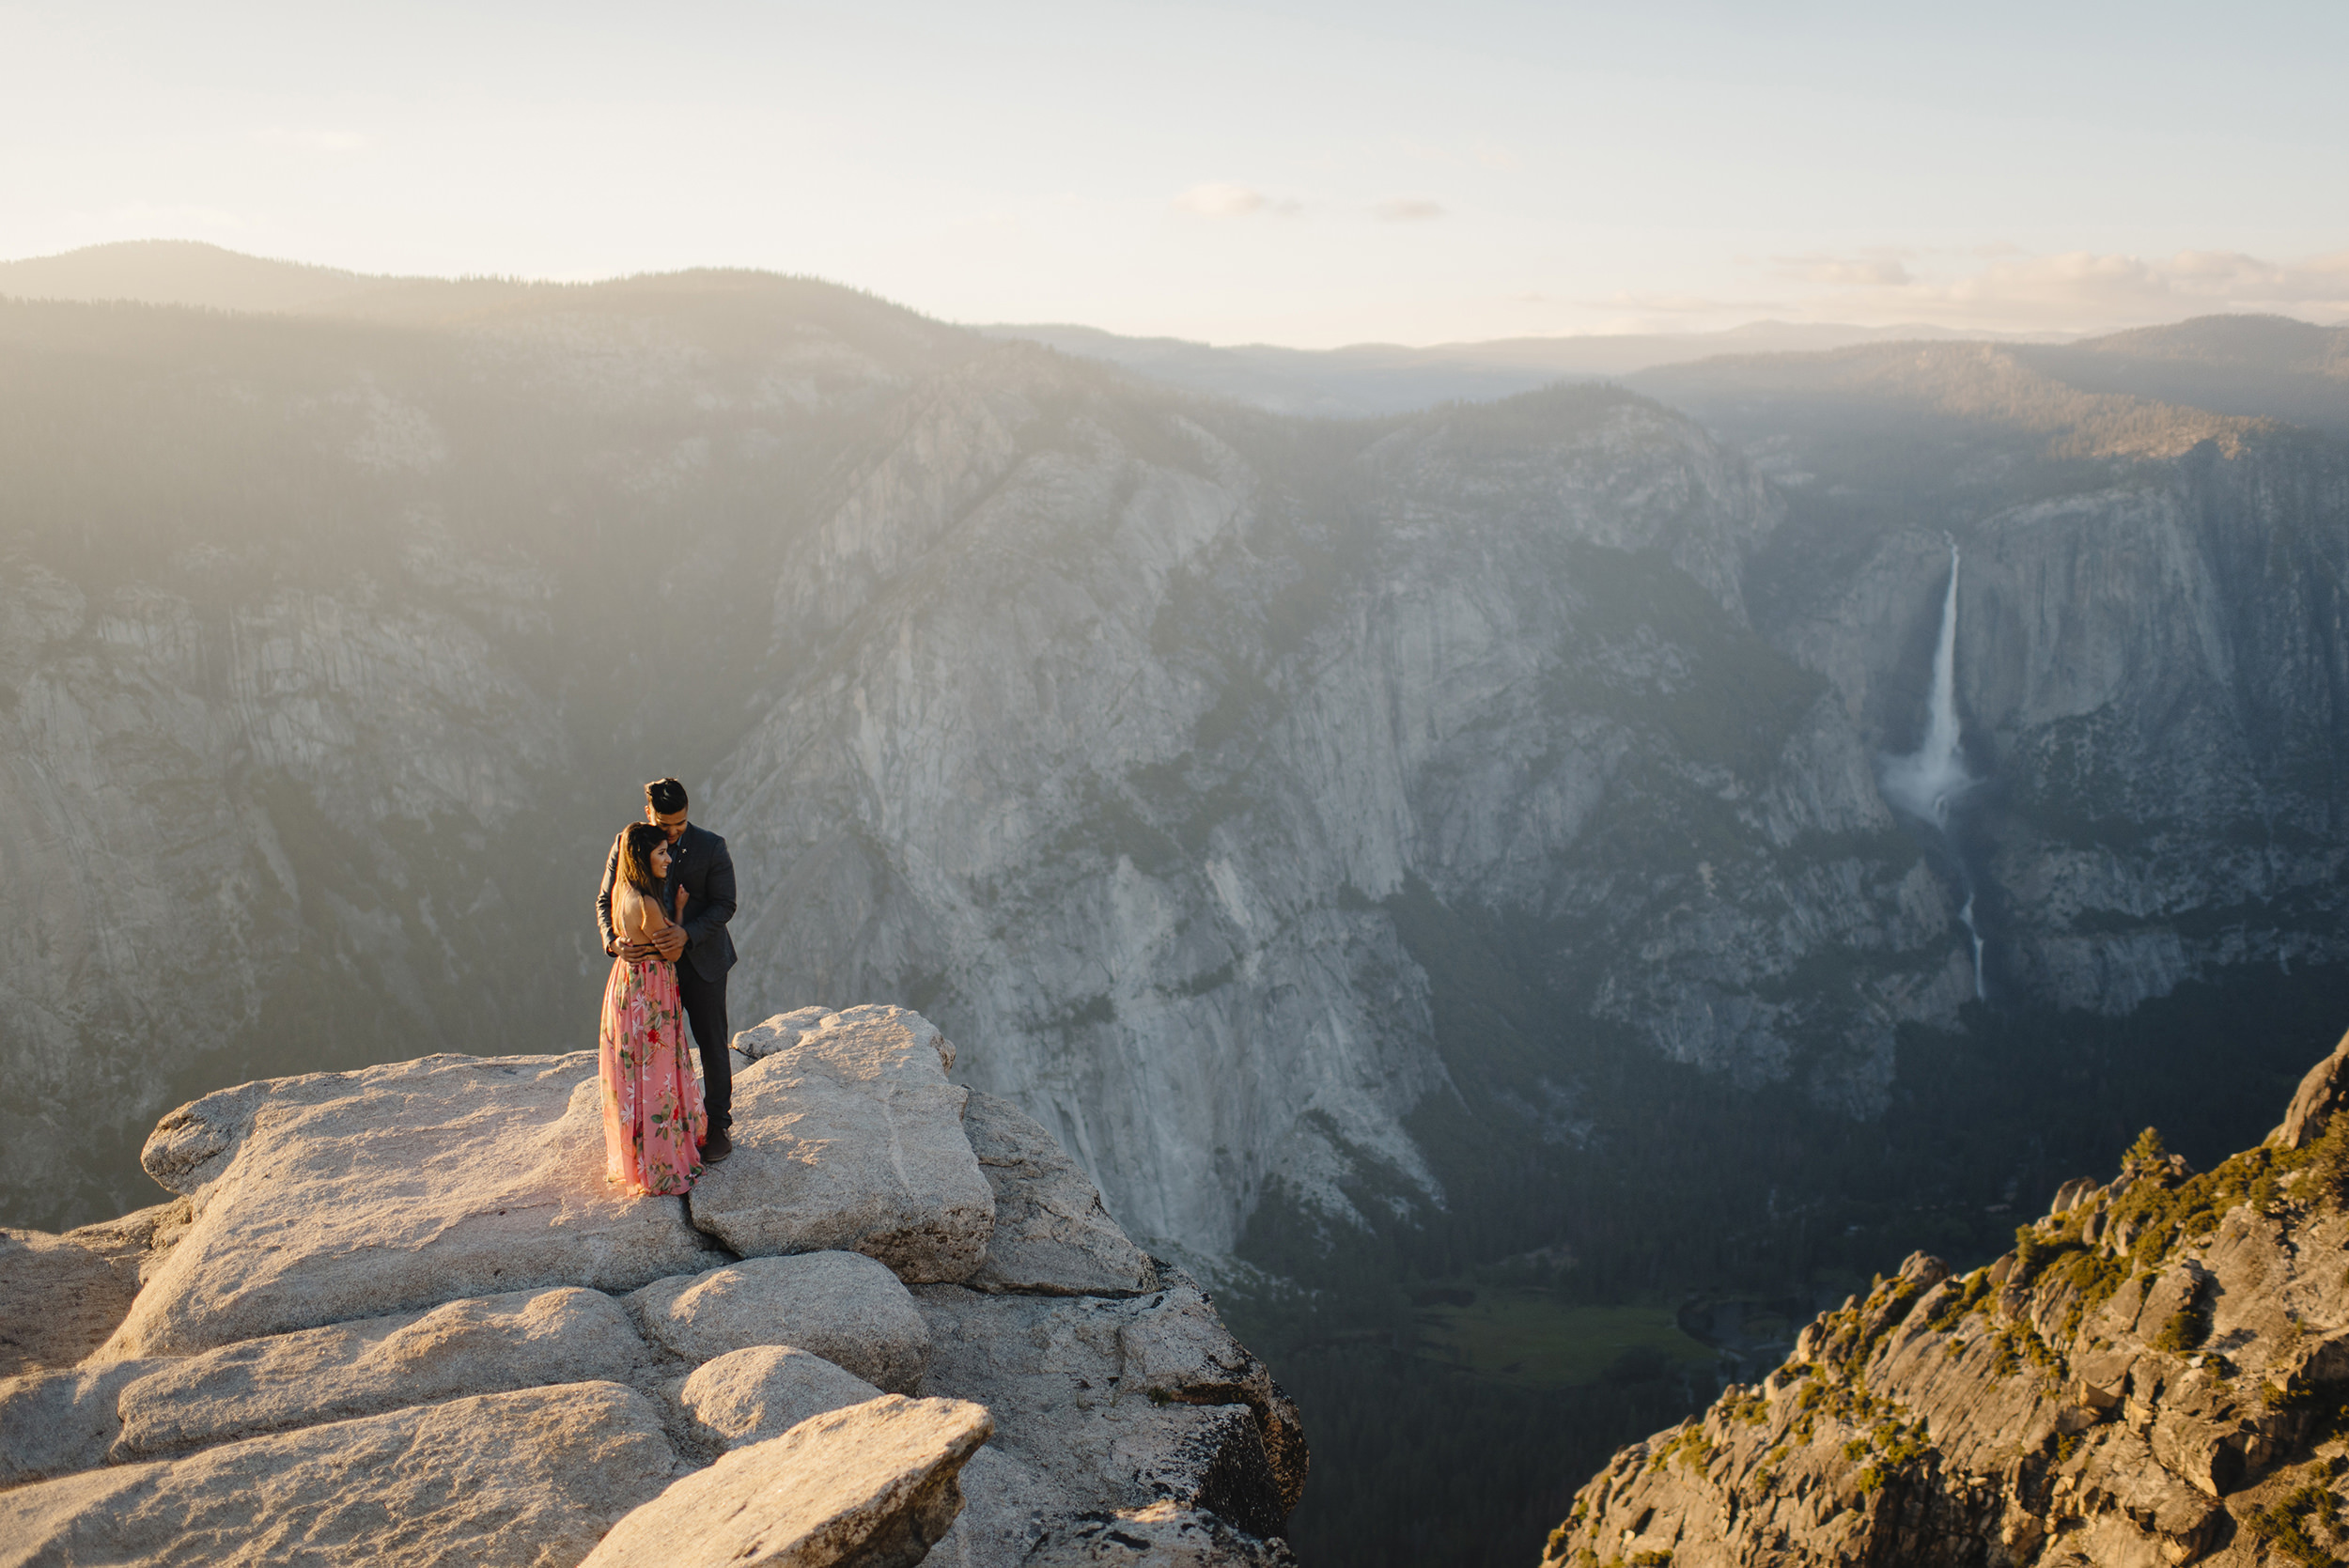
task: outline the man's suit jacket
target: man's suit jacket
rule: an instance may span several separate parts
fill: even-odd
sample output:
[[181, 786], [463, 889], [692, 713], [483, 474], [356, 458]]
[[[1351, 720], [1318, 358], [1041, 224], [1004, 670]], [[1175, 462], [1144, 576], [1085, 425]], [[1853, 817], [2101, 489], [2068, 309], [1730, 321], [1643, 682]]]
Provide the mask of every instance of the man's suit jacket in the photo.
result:
[[[685, 887], [687, 898], [683, 922], [688, 942], [679, 961], [706, 982], [720, 982], [736, 962], [737, 955], [726, 927], [737, 908], [737, 877], [723, 838], [691, 823], [670, 847], [670, 868], [663, 891], [664, 908], [675, 914], [677, 888]], [[615, 835], [597, 897], [597, 917], [601, 942], [608, 951], [615, 942], [610, 903], [618, 873], [621, 838]]]

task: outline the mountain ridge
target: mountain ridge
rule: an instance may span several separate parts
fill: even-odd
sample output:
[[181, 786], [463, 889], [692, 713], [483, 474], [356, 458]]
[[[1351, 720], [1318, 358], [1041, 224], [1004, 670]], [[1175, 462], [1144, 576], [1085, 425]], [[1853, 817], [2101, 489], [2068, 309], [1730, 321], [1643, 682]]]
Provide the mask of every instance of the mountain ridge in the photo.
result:
[[[1089, 1078], [1185, 1017], [1211, 1052], [1241, 1048], [1259, 940], [1362, 942], [1360, 977], [1315, 980], [1315, 1017], [1347, 1020], [1327, 1092], [1335, 1126], [1437, 1194], [1399, 1122], [1438, 1083], [1415, 969], [1380, 904], [1417, 883], [1451, 904], [1501, 897], [1555, 922], [1623, 877], [1657, 889], [1649, 962], [1617, 974], [1583, 955], [1557, 967], [1574, 1008], [1683, 1060], [1766, 1079], [1842, 1037], [1810, 1072], [1829, 1101], [1878, 1104], [1901, 1022], [1952, 1022], [1970, 982], [1934, 952], [1959, 902], [1878, 797], [1872, 752], [1899, 750], [1922, 681], [1904, 671], [1947, 580], [1931, 533], [1867, 520], [1842, 572], [1859, 598], [1781, 607], [1769, 573], [1819, 559], [1792, 474], [1773, 485], [1656, 404], [1595, 389], [1310, 431], [1119, 382], [1045, 350], [988, 341], [824, 285], [708, 273], [565, 290], [517, 315], [423, 332], [188, 317], [171, 330], [250, 358], [214, 385], [270, 388], [279, 411], [180, 447], [168, 507], [92, 462], [50, 490], [54, 454], [19, 454], [18, 549], [43, 551], [20, 592], [18, 685], [81, 669], [79, 647], [155, 676], [234, 631], [293, 664], [239, 676], [210, 747], [226, 759], [345, 677], [301, 675], [308, 648], [374, 595], [391, 614], [357, 664], [441, 693], [412, 711], [472, 714], [411, 741], [470, 761], [443, 781], [403, 761], [366, 781], [337, 751], [369, 724], [370, 674], [316, 736], [261, 750], [343, 781], [262, 811], [317, 824], [455, 811], [491, 844], [598, 734], [566, 737], [579, 642], [615, 603], [586, 564], [641, 529], [682, 529], [658, 592], [730, 596], [695, 635], [723, 637], [758, 724], [717, 720], [697, 746], [722, 800], [762, 800], [737, 836], [764, 884], [815, 890], [745, 913], [757, 1003], [785, 1008], [833, 988], [905, 983], [1034, 1054], [990, 1064], [994, 1085], [1057, 1117], [1120, 1203], [1171, 1204], [1143, 1228], [1211, 1250], [1228, 1247], [1272, 1172], [1250, 1156], [1283, 1141], [1235, 1100], [1223, 1132], [1091, 1135], [1085, 1122], [1132, 1099]], [[2256, 425], [2081, 393], [2047, 403], [2010, 349], [1853, 349], [1789, 366], [1907, 360], [1997, 367], [1990, 396], [1911, 398], [1915, 418], [1988, 426], [2026, 464], [2102, 475], [2052, 514], [1994, 471], [1956, 522], [2037, 551], [2087, 548], [2115, 511], [2149, 508], [2190, 561], [2236, 526], [2215, 520], [2237, 469], [2326, 495], [2325, 463]], [[2046, 947], [1994, 931], [1994, 953], [2059, 996], [2126, 1008], [2234, 949], [2322, 955], [2304, 936], [2154, 941], [2058, 927]], [[287, 511], [251, 594], [207, 565], [236, 537], [191, 519], [282, 460], [285, 417], [366, 498], [338, 538]], [[106, 355], [164, 323], [122, 306], [12, 305], [0, 332], [80, 368], [43, 382], [44, 419], [120, 418], [162, 382]], [[1970, 549], [1958, 682], [1983, 771], [2007, 774], [1999, 714], [2023, 691], [1970, 650], [2018, 646], [1996, 606], [2026, 580]], [[893, 649], [973, 647], [1011, 631], [1019, 641], [986, 660], [930, 654], [945, 687], [1091, 647], [1029, 691], [992, 676], [944, 710], [917, 698]], [[546, 411], [596, 432], [621, 408], [667, 410], [684, 388], [712, 412], [582, 467], [568, 430], [546, 447]], [[976, 933], [1051, 927], [1071, 896], [1105, 912], [1066, 934], [1075, 970], [1025, 998], [996, 991], [1044, 970]], [[1769, 992], [1802, 952], [1866, 939], [1899, 967], [1847, 992]], [[523, 457], [555, 480], [486, 527], [474, 474]], [[1599, 808], [1663, 860], [1575, 868], [1584, 825]], [[1109, 957], [1110, 909], [1139, 894], [1187, 933]], [[2046, 828], [2010, 839], [2001, 888], [2084, 861]], [[403, 859], [366, 826], [351, 911], [413, 898], [362, 867]], [[2241, 726], [2220, 627], [2201, 696], [2219, 735]], [[2281, 867], [2231, 872], [2230, 900], [2316, 896]], [[436, 953], [431, 928], [477, 896], [439, 890], [399, 942]], [[1164, 711], [1062, 705], [1056, 683], [1089, 680]], [[1764, 870], [1807, 832], [1864, 852]], [[1026, 804], [971, 815], [935, 779], [994, 779], [977, 799]], [[1189, 1174], [1194, 1146], [1225, 1147], [1237, 1164], [1209, 1188]], [[624, 730], [661, 710], [637, 676], [618, 676]], [[2112, 710], [2110, 687], [2070, 689], [2047, 717]], [[441, 382], [458, 364], [496, 367], [490, 402]], [[1271, 897], [1252, 878], [1298, 860], [1313, 845], [1307, 881]], [[2142, 899], [2108, 866], [2064, 897]], [[255, 861], [256, 889], [304, 883], [282, 851]], [[1499, 792], [1413, 795], [1417, 768]], [[531, 421], [459, 460], [460, 443], [529, 408]], [[100, 1067], [88, 1059], [27, 1074], [61, 1087]], [[1621, 932], [1598, 925], [1568, 946], [1596, 955]], [[145, 411], [138, 440], [160, 456], [169, 431]], [[1281, 973], [1314, 973], [1308, 944], [1280, 960]], [[10, 722], [64, 714], [47, 694]], [[1890, 409], [1875, 380], [1843, 397]], [[1032, 628], [983, 608], [1027, 602]], [[447, 654], [407, 651], [425, 625]], [[1538, 1072], [1508, 1094], [1541, 1104]]]
[[[0, 952], [8, 1212], [54, 1229], [132, 1203], [145, 1123], [226, 1082], [414, 1058], [580, 1048], [606, 965], [586, 934], [594, 869], [649, 772], [680, 774], [745, 873], [736, 997], [745, 1016], [892, 993], [973, 1044], [965, 1075], [1051, 1128], [1133, 1231], [1241, 1281], [1251, 1340], [1327, 1408], [1408, 1407], [1468, 1472], [1432, 1481], [1384, 1417], [1359, 1422], [1297, 1528], [1349, 1561], [1436, 1529], [1464, 1555], [1555, 1522], [1539, 1489], [1694, 1400], [1668, 1366], [1568, 1389], [1487, 1386], [1430, 1360], [1413, 1297], [1491, 1286], [1574, 1313], [1672, 1296], [1802, 1301], [1929, 1238], [1961, 1262], [2006, 1245], [1995, 1209], [2155, 1120], [2201, 1159], [2239, 1145], [2349, 1000], [2341, 961], [2342, 608], [2349, 492], [2338, 437], [2048, 375], [2021, 345], [1907, 345], [1672, 368], [1672, 388], [1580, 386], [1359, 421], [1289, 420], [802, 280], [712, 272], [531, 291], [489, 310], [397, 320], [12, 301], [0, 304], [0, 834], [42, 898], [39, 939]], [[1942, 822], [1894, 810], [1882, 770], [1920, 747], [1944, 625], [1963, 790]], [[1483, 1421], [1552, 1447], [1478, 1448]]]
[[2282, 1124], [2263, 1142], [2198, 1175], [2148, 1128], [2109, 1184], [2083, 1176], [2060, 1188], [2047, 1216], [2016, 1230], [2015, 1250], [1963, 1276], [1921, 1251], [1802, 1330], [1793, 1355], [1753, 1387], [1733, 1386], [1702, 1415], [1623, 1451], [1582, 1489], [1544, 1552], [1544, 1564], [1672, 1563], [1688, 1568], [1762, 1563], [2073, 1564], [2320, 1562], [2347, 1544], [2340, 1495], [2349, 1484], [2349, 1284], [2337, 1268], [2349, 1228], [2342, 1181], [2349, 1175], [2349, 1038], [2306, 1074]]

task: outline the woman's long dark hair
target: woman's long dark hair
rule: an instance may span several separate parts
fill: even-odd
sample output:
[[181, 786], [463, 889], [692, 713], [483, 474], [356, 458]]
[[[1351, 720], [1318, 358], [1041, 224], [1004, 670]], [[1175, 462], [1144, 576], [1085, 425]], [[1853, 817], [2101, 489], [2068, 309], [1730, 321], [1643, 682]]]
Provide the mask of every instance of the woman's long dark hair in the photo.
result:
[[662, 830], [651, 823], [638, 822], [629, 826], [623, 833], [620, 864], [621, 875], [629, 884], [646, 895], [658, 900], [662, 893], [662, 881], [652, 873], [650, 862], [652, 852], [667, 841]]

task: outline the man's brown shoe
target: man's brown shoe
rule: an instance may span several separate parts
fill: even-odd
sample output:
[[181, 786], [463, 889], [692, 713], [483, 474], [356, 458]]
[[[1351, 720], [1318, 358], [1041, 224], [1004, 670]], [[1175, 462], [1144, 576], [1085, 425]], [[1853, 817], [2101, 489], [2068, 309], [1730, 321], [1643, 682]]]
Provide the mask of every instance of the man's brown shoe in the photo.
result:
[[704, 1165], [719, 1163], [728, 1157], [733, 1151], [733, 1145], [727, 1133], [723, 1130], [713, 1130], [700, 1151]]

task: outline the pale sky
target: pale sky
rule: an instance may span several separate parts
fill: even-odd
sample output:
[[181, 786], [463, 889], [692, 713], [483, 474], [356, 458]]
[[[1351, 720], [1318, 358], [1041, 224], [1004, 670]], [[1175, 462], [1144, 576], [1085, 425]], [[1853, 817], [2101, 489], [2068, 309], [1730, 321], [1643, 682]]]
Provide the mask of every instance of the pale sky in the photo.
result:
[[750, 266], [841, 281], [954, 321], [1077, 321], [1124, 333], [1311, 346], [1724, 326], [1763, 318], [2090, 331], [2236, 308], [2349, 320], [2349, 0], [2285, 4], [1590, 5], [1486, 0], [1199, 5], [1112, 3], [518, 5], [0, 4], [0, 259], [123, 239], [179, 238], [366, 272], [588, 278], [699, 265]]

